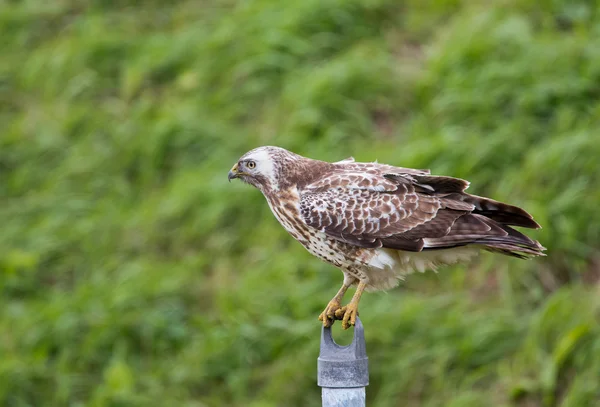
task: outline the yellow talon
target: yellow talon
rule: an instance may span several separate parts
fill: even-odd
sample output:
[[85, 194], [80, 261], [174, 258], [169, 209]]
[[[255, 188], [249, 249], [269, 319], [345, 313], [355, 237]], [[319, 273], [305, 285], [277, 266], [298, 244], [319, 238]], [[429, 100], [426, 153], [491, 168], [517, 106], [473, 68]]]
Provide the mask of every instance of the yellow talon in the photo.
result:
[[358, 305], [362, 294], [366, 286], [366, 283], [360, 282], [354, 295], [352, 299], [348, 305], [339, 309], [340, 313], [336, 312], [336, 317], [342, 316], [341, 310], [343, 310], [342, 324], [342, 328], [345, 330], [351, 326], [355, 325], [357, 314], [358, 316]]
[[342, 328], [345, 330], [349, 328], [350, 326], [354, 326], [356, 321], [356, 317], [358, 314], [358, 307], [352, 303], [347, 306], [342, 319]]
[[324, 311], [320, 314], [319, 319], [325, 327], [329, 327], [333, 324], [337, 310], [339, 310], [340, 306], [340, 302], [334, 297], [328, 304]]
[[335, 315], [335, 319], [338, 320], [343, 320], [343, 317], [346, 311], [347, 307], [348, 306], [344, 306], [336, 310]]
[[348, 305], [341, 307], [341, 301], [350, 284], [344, 284], [333, 299], [328, 304], [324, 311], [320, 315], [318, 319], [322, 322], [324, 327], [328, 327], [332, 326], [335, 320], [342, 320], [342, 328], [346, 330], [351, 326], [355, 325], [358, 314], [358, 305], [362, 294], [366, 286], [366, 283], [360, 282], [352, 299]]
[[322, 322], [324, 327], [328, 327], [332, 326], [333, 322], [335, 321], [337, 312], [340, 308], [342, 298], [352, 282], [348, 283], [349, 284], [344, 283], [338, 292], [334, 297], [328, 304], [324, 311], [320, 315], [318, 319]]

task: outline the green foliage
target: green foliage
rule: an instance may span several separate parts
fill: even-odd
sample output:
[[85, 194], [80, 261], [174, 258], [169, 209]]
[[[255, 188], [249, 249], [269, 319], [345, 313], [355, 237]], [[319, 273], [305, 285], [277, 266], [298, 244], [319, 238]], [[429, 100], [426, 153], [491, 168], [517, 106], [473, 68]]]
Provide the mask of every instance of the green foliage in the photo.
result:
[[[240, 155], [257, 145], [279, 145], [311, 157], [334, 161], [353, 155], [358, 159], [422, 168], [471, 180], [471, 191], [526, 207], [545, 228], [529, 233], [549, 248], [548, 257], [527, 262], [487, 254], [471, 266], [413, 276], [390, 294], [366, 294], [361, 304], [371, 364], [370, 406], [596, 406], [600, 401], [600, 303], [598, 299], [600, 227], [597, 205], [600, 200], [600, 49], [598, 2], [509, 0], [492, 2], [355, 0], [307, 1], [58, 1], [3, 1], [0, 16], [0, 197], [0, 404], [10, 406], [319, 406], [320, 396], [315, 381], [319, 326], [316, 317], [341, 284], [341, 273], [311, 257], [277, 224], [259, 193], [244, 185], [226, 182], [226, 173]], [[350, 333], [335, 332], [348, 342]]]

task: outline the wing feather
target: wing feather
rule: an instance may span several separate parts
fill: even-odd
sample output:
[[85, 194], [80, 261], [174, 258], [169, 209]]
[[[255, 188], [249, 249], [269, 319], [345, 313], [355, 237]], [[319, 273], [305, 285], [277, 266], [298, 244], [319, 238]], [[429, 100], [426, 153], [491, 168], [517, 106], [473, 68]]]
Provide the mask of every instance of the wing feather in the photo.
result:
[[[453, 215], [442, 216], [435, 222], [436, 216], [443, 205], [443, 200], [435, 196], [418, 194], [410, 180], [402, 178], [400, 182], [376, 174], [345, 172], [322, 178], [313, 184], [306, 187], [301, 195], [300, 204], [301, 215], [307, 224], [335, 238], [365, 247], [387, 247], [408, 250], [421, 250], [423, 246], [423, 231], [428, 236], [428, 230], [438, 235], [440, 230], [447, 231], [453, 220], [463, 212], [453, 211]], [[417, 233], [402, 235], [424, 224], [429, 224]]]
[[383, 247], [402, 250], [416, 251], [455, 247], [470, 244], [480, 244], [492, 250], [518, 256], [522, 253], [539, 255], [544, 248], [538, 243], [507, 225], [539, 227], [529, 214], [520, 208], [463, 192], [470, 185], [467, 181], [456, 178], [430, 175], [428, 171], [407, 169], [372, 163], [357, 163], [346, 161], [333, 164], [333, 169], [299, 191], [301, 216], [305, 223], [335, 239], [362, 247], [374, 248]]

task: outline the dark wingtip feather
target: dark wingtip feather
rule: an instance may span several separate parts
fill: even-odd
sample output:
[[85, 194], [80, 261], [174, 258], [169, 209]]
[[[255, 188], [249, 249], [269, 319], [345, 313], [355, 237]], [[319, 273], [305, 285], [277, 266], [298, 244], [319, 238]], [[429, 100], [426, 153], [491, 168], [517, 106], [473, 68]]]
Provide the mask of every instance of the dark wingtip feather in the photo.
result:
[[488, 217], [502, 224], [515, 226], [524, 227], [532, 229], [539, 229], [542, 227], [530, 216], [524, 216], [520, 214], [506, 212], [496, 211], [476, 210], [472, 212]]
[[534, 229], [540, 229], [541, 227], [528, 212], [519, 207], [507, 204], [487, 198], [469, 194], [464, 194], [463, 200], [476, 206], [472, 213], [483, 215], [502, 224], [507, 225], [523, 227]]

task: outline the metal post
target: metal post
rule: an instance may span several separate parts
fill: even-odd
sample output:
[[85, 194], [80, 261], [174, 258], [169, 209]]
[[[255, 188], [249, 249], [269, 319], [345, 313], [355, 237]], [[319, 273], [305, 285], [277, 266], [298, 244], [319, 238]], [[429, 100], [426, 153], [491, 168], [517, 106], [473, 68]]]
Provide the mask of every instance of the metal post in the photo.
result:
[[366, 354], [366, 344], [364, 336], [364, 329], [358, 317], [354, 328], [354, 335], [352, 343], [347, 346], [339, 346], [332, 338], [331, 328], [322, 328], [321, 336], [320, 353], [318, 359], [318, 384], [322, 389], [322, 407], [365, 407], [365, 387], [369, 384], [368, 363], [368, 358]]

